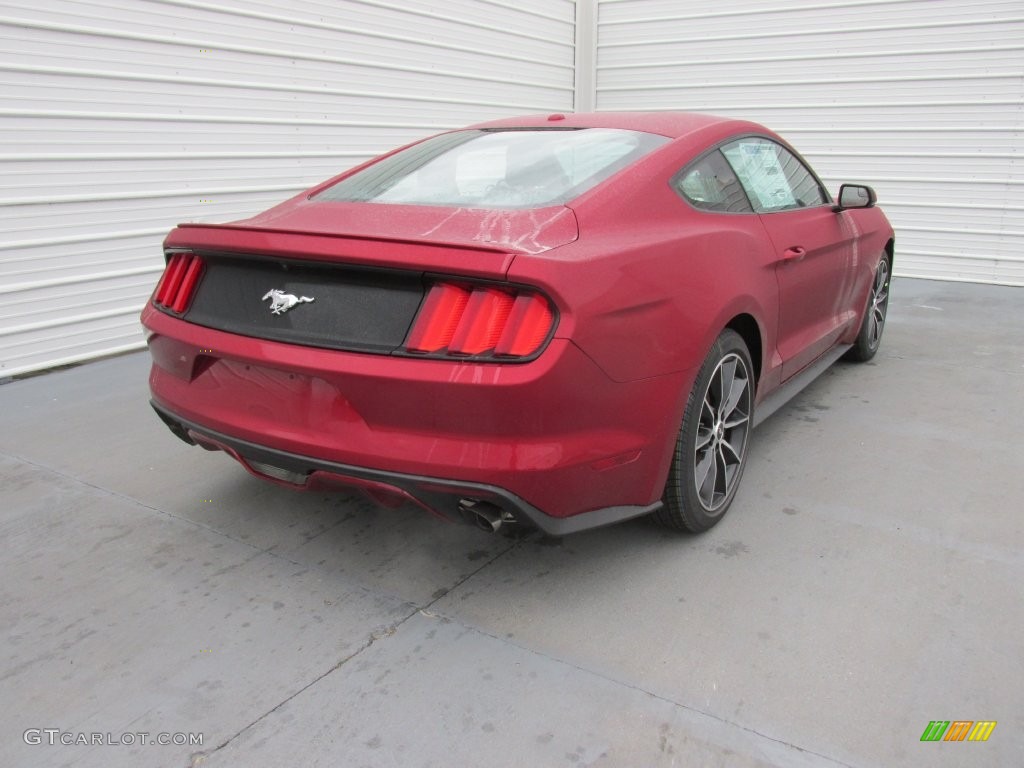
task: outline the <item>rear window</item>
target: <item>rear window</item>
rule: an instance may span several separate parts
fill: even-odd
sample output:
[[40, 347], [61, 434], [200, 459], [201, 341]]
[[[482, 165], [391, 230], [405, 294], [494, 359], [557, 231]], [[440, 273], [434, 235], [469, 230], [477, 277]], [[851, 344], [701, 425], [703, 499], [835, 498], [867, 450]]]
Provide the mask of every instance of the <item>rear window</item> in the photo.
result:
[[499, 209], [528, 209], [560, 204], [573, 199], [669, 140], [656, 134], [617, 129], [581, 129], [520, 129], [459, 131], [434, 137], [378, 162], [322, 191], [316, 198], [322, 200]]

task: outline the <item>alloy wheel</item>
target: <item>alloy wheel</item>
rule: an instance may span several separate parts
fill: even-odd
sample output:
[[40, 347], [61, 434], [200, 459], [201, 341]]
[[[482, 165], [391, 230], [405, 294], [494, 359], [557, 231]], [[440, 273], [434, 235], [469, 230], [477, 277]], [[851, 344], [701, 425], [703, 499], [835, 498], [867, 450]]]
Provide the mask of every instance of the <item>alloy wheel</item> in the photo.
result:
[[870, 313], [869, 344], [873, 347], [878, 345], [883, 330], [886, 317], [888, 298], [889, 268], [887, 260], [881, 259], [877, 270], [872, 290]]
[[751, 378], [745, 362], [738, 354], [730, 353], [721, 359], [710, 379], [701, 409], [694, 450], [694, 480], [698, 499], [707, 512], [716, 512], [729, 500], [740, 476], [750, 430], [751, 400]]

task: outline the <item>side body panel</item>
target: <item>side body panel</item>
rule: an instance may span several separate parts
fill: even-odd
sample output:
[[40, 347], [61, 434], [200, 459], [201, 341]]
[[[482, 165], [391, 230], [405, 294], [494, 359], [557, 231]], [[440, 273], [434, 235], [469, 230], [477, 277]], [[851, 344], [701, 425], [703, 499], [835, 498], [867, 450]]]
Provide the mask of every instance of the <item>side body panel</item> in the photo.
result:
[[783, 363], [783, 379], [788, 379], [833, 346], [856, 319], [860, 310], [851, 305], [851, 288], [858, 266], [855, 260], [861, 255], [848, 220], [833, 213], [829, 204], [812, 208], [761, 214], [760, 218], [771, 240], [779, 289], [778, 328], [778, 351]]
[[761, 219], [771, 239], [777, 266], [776, 272], [779, 287], [778, 332], [778, 351], [783, 363], [783, 381], [791, 378], [841, 341], [851, 341], [859, 328], [874, 270], [892, 233], [880, 211], [873, 209], [833, 212], [830, 205], [816, 208], [761, 214]]

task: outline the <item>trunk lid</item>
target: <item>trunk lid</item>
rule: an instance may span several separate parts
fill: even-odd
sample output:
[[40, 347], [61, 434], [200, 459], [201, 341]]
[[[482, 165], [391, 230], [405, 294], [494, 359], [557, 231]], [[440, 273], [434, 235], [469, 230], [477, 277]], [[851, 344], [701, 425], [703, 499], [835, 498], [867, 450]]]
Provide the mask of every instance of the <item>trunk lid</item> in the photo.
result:
[[[311, 200], [304, 198], [290, 200], [252, 218], [218, 226], [225, 229], [241, 229], [253, 231], [299, 233], [339, 237], [460, 247], [480, 250], [537, 254], [575, 241], [578, 237], [577, 221], [572, 210], [564, 206], [514, 210], [495, 210], [369, 203], [352, 203]], [[182, 224], [182, 229], [211, 226], [200, 224]]]
[[496, 211], [353, 203], [320, 203], [291, 201], [250, 219], [224, 225], [184, 224], [172, 231], [164, 243], [169, 250], [189, 250], [202, 258], [204, 271], [183, 319], [198, 325], [257, 338], [334, 349], [388, 354], [401, 346], [422, 301], [430, 273], [503, 281], [517, 253], [539, 253], [575, 240], [578, 234], [574, 212], [564, 207], [529, 210]]

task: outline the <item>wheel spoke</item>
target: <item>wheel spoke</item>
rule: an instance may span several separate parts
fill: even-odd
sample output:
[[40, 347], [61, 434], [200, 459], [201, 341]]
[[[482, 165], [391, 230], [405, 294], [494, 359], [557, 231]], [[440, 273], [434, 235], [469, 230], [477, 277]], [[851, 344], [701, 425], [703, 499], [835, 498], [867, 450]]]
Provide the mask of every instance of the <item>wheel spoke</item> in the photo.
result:
[[705, 397], [705, 405], [711, 415], [713, 420], [720, 406], [722, 401], [722, 382], [721, 371], [719, 367], [713, 374], [708, 386], [708, 390]]
[[888, 267], [887, 262], [883, 259], [879, 264], [876, 274], [873, 291], [876, 304], [884, 300], [887, 294], [888, 280]]
[[[728, 440], [722, 440], [720, 446], [724, 449], [722, 455], [724, 464], [739, 464], [742, 460], [739, 453]], [[725, 450], [735, 459], [731, 462], [727, 461], [725, 454]]]
[[714, 490], [717, 480], [717, 472], [716, 451], [713, 449], [708, 449], [703, 458], [696, 468], [697, 485], [698, 493], [705, 505], [709, 507], [713, 504]]
[[746, 379], [733, 375], [732, 384], [725, 403], [721, 409], [721, 413], [723, 420], [728, 419], [736, 408], [743, 396], [747, 386]]
[[724, 482], [724, 489], [723, 493], [727, 493], [732, 490], [740, 465], [739, 463], [727, 461], [724, 451], [722, 451], [723, 470]]
[[713, 424], [715, 420], [715, 409], [707, 396], [705, 397], [701, 414], [701, 422], [707, 424]]
[[[720, 443], [716, 452], [716, 493], [724, 498], [727, 494], [729, 487], [729, 477], [728, 466], [722, 448], [722, 444]], [[714, 503], [714, 497], [711, 502]]]
[[724, 416], [727, 412], [726, 407], [729, 396], [734, 384], [736, 372], [736, 360], [731, 358], [720, 364], [719, 369], [719, 374], [720, 390], [718, 403], [719, 407], [719, 414]]
[[695, 471], [695, 476], [697, 480], [697, 486], [700, 487], [704, 484], [712, 467], [713, 461], [713, 449], [708, 449], [696, 464]]
[[698, 427], [698, 430], [696, 444], [696, 450], [699, 451], [708, 445], [712, 440], [714, 433], [712, 429], [707, 427]]
[[749, 421], [749, 415], [745, 413], [739, 413], [733, 418], [722, 423], [726, 430], [730, 430], [746, 423]]

